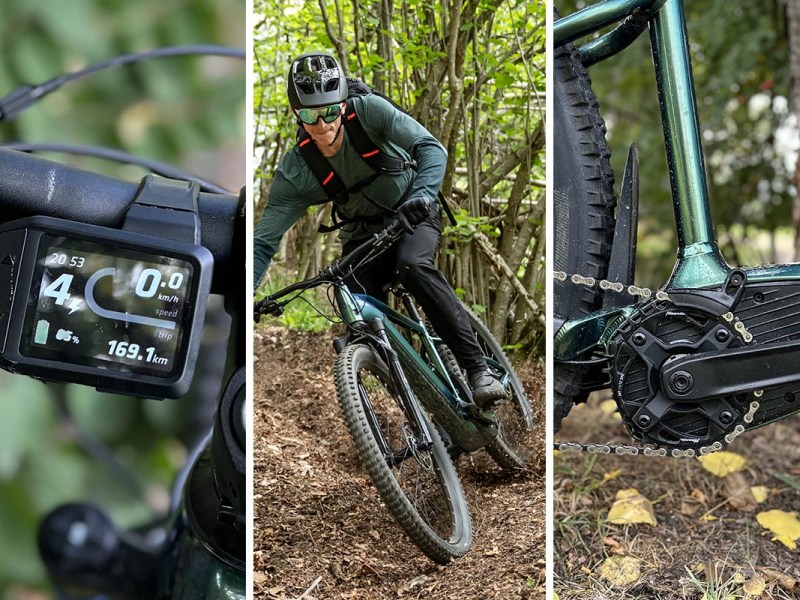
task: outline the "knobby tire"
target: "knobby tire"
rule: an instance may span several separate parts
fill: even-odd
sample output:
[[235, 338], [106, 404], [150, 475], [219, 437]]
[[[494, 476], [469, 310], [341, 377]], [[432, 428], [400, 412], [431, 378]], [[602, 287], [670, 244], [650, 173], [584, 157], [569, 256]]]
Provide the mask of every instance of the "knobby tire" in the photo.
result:
[[514, 472], [526, 471], [530, 469], [534, 458], [532, 409], [523, 387], [510, 361], [500, 345], [490, 331], [474, 312], [465, 307], [473, 331], [485, 357], [491, 358], [500, 365], [507, 375], [510, 397], [497, 407], [495, 412], [499, 430], [498, 436], [486, 449], [488, 453], [503, 470]]
[[335, 379], [340, 406], [348, 429], [361, 459], [387, 508], [410, 538], [426, 555], [437, 563], [444, 564], [468, 551], [472, 542], [471, 517], [457, 473], [436, 429], [422, 409], [423, 424], [433, 440], [432, 449], [406, 459], [398, 466], [390, 466], [380, 442], [381, 438], [387, 441], [395, 453], [411, 446], [406, 437], [408, 433], [405, 417], [396, 398], [390, 370], [374, 349], [364, 344], [354, 344], [345, 348], [338, 356], [335, 368]]
[[[553, 246], [554, 270], [602, 280], [606, 278], [613, 237], [615, 200], [613, 190], [613, 175], [610, 165], [610, 155], [605, 139], [606, 127], [599, 113], [597, 100], [591, 88], [591, 79], [581, 63], [579, 52], [571, 44], [554, 50], [554, 130], [557, 142], [554, 146], [554, 241]], [[583, 383], [593, 377], [592, 367], [560, 364], [556, 361], [554, 369], [554, 430], [558, 430], [562, 420], [574, 404], [586, 400]], [[554, 281], [554, 313], [557, 318], [568, 320], [589, 314], [601, 307], [603, 296], [601, 290], [559, 281]]]

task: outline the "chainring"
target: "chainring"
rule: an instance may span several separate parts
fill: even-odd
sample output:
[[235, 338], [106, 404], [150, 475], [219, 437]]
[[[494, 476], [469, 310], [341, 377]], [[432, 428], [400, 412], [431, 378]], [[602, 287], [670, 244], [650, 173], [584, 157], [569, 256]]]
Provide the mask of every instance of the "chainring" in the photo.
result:
[[[614, 396], [620, 414], [631, 436], [639, 442], [670, 450], [692, 450], [719, 449], [732, 437], [744, 430], [744, 422], [753, 398], [747, 393], [689, 401], [673, 401], [663, 393], [660, 372], [671, 361], [690, 354], [723, 350], [746, 345], [745, 341], [732, 322], [697, 308], [681, 308], [661, 299], [644, 302], [614, 334], [608, 346], [612, 359], [612, 377]], [[670, 386], [692, 384], [676, 380]]]

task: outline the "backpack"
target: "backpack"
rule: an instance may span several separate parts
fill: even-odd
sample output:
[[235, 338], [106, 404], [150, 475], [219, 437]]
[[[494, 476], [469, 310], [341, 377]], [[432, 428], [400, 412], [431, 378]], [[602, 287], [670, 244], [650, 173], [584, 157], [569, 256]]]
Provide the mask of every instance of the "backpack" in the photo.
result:
[[[322, 155], [305, 130], [300, 124], [297, 136], [297, 148], [328, 197], [333, 202], [332, 215], [333, 224], [329, 226], [319, 225], [318, 232], [327, 233], [338, 229], [350, 223], [359, 222], [377, 223], [382, 221], [385, 215], [394, 212], [381, 207], [385, 214], [373, 217], [356, 217], [339, 221], [337, 217], [337, 207], [345, 205], [351, 193], [355, 193], [371, 183], [381, 175], [398, 176], [410, 169], [417, 169], [416, 161], [407, 161], [402, 158], [385, 153], [370, 139], [351, 104], [349, 99], [374, 94], [389, 102], [394, 108], [409, 116], [409, 113], [389, 98], [362, 81], [354, 78], [347, 78], [348, 92], [343, 125], [350, 141], [360, 156], [375, 173], [349, 188], [335, 172], [326, 158]], [[440, 191], [439, 200], [452, 224], [455, 225], [455, 220]], [[397, 205], [406, 200], [404, 196]]]

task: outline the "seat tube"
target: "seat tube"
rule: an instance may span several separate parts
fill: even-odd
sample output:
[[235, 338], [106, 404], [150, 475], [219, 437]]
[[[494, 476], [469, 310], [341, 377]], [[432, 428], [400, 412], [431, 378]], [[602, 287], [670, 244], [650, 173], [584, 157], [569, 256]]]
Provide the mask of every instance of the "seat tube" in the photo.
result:
[[678, 261], [670, 283], [671, 287], [701, 287], [722, 282], [728, 269], [718, 250], [713, 231], [693, 80], [682, 0], [667, 0], [662, 8], [654, 15], [650, 30], [653, 57], [659, 97], [679, 246]]

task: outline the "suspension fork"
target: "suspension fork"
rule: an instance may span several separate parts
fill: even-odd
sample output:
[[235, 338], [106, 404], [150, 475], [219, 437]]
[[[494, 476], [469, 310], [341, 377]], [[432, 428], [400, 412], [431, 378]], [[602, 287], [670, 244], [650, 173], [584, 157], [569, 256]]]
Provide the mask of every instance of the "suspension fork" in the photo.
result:
[[369, 328], [377, 340], [376, 347], [389, 367], [396, 393], [399, 397], [401, 407], [406, 416], [412, 424], [418, 437], [418, 448], [427, 449], [432, 445], [433, 441], [427, 428], [424, 424], [426, 420], [422, 413], [421, 409], [403, 370], [398, 357], [391, 345], [382, 319], [377, 318], [369, 321]]

